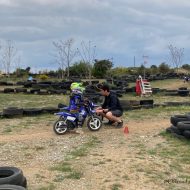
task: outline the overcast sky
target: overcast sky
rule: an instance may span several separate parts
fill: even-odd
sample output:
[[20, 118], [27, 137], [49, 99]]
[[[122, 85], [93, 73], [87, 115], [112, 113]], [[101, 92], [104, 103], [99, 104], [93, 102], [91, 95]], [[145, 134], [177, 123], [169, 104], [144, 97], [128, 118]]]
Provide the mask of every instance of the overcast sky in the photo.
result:
[[[12, 40], [21, 57], [20, 67], [25, 67], [30, 66], [33, 71], [41, 69], [57, 69], [58, 65], [53, 62], [53, 57], [50, 55], [54, 48], [51, 42], [61, 40], [65, 41], [70, 38], [74, 38], [74, 46], [80, 48], [82, 40], [86, 43], [90, 42], [96, 46], [96, 59], [113, 59], [114, 66], [119, 66], [128, 67], [134, 65], [134, 55], [136, 66], [140, 66], [143, 62], [143, 55], [148, 56], [147, 68], [154, 64], [158, 65], [163, 62], [168, 63], [169, 55], [168, 45], [171, 44], [179, 48], [184, 48], [184, 59], [183, 63], [190, 63], [190, 1], [188, 0], [95, 0], [0, 0], [0, 40], [2, 45], [4, 40]], [[75, 59], [80, 60], [80, 56]]]

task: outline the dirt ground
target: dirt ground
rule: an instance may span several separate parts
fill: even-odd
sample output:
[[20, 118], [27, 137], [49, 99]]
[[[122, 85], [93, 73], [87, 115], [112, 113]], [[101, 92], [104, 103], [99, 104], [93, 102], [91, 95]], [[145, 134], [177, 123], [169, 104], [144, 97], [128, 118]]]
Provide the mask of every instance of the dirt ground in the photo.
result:
[[[112, 126], [103, 126], [99, 132], [92, 132], [84, 128], [84, 135], [80, 135], [72, 133], [61, 136], [56, 135], [52, 130], [52, 126], [51, 122], [42, 124], [29, 129], [24, 129], [16, 134], [0, 134], [0, 150], [1, 156], [0, 161], [1, 165], [15, 166], [21, 168], [28, 182], [28, 190], [52, 189], [61, 190], [108, 190], [106, 189], [115, 190], [119, 189], [126, 190], [150, 190], [154, 188], [160, 189], [176, 189], [170, 184], [166, 184], [165, 181], [168, 177], [166, 171], [166, 163], [171, 160], [162, 160], [153, 155], [152, 156], [145, 151], [167, 142], [159, 133], [165, 130], [170, 124], [168, 119], [164, 119], [158, 122], [156, 119], [151, 120], [140, 121], [131, 121], [127, 123], [129, 130], [129, 134], [124, 134], [123, 129], [117, 129]], [[73, 168], [82, 173], [81, 179], [69, 179], [64, 177], [66, 174], [51, 170], [50, 168], [63, 161], [70, 152], [78, 147], [82, 146], [91, 137], [96, 137], [99, 142], [96, 146], [91, 148], [86, 156], [79, 157], [69, 160]], [[186, 188], [185, 184], [180, 184], [180, 187]], [[169, 177], [175, 177], [175, 173], [174, 175]]]

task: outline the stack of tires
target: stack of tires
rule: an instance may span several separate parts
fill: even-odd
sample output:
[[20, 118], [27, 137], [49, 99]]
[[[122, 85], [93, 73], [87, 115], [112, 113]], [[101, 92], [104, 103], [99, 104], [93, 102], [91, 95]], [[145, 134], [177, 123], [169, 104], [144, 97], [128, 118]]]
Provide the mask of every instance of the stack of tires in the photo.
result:
[[6, 166], [4, 167], [0, 167], [0, 190], [26, 190], [27, 185], [27, 181], [23, 174], [22, 170], [18, 168], [14, 167], [10, 167]]
[[181, 96], [188, 96], [189, 95], [189, 91], [186, 87], [182, 87], [178, 89], [178, 94]]
[[185, 137], [186, 139], [190, 139], [190, 113], [189, 113], [185, 115], [177, 115], [171, 116], [170, 121], [172, 125], [165, 130], [170, 133], [179, 138], [183, 138]]

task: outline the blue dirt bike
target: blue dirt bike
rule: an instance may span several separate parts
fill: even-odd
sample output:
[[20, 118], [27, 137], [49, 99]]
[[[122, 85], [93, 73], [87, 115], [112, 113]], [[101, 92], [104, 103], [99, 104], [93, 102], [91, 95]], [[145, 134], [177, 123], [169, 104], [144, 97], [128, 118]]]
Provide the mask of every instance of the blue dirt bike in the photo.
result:
[[[67, 131], [72, 130], [73, 130], [78, 127], [78, 125], [79, 117], [83, 116], [83, 121], [84, 123], [87, 117], [88, 119], [86, 124], [90, 131], [97, 131], [101, 128], [102, 124], [102, 122], [101, 118], [96, 115], [95, 110], [95, 106], [93, 102], [89, 100], [84, 103], [80, 104], [79, 112], [75, 113], [72, 113], [69, 107], [65, 107], [61, 108], [63, 110], [54, 114], [60, 117], [59, 118], [54, 124], [53, 129], [56, 134], [61, 135], [66, 133]], [[79, 114], [80, 111], [80, 116]]]

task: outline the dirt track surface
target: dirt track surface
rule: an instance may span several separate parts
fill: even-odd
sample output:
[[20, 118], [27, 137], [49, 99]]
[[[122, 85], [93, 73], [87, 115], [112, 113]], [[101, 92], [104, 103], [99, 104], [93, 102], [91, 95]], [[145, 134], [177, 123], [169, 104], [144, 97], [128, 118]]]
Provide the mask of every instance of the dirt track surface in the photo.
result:
[[[15, 166], [19, 167], [23, 170], [24, 174], [28, 181], [28, 190], [37, 190], [43, 187], [47, 187], [51, 184], [54, 184], [54, 189], [59, 190], [95, 190], [100, 189], [104, 190], [111, 189], [136, 190], [141, 189], [153, 189], [153, 187], [159, 189], [165, 189], [164, 179], [159, 179], [155, 180], [156, 173], [163, 173], [165, 169], [164, 160], [161, 160], [153, 156], [146, 154], [145, 150], [150, 149], [161, 143], [164, 143], [165, 139], [158, 134], [170, 125], [168, 119], [164, 119], [158, 122], [156, 120], [148, 121], [130, 121], [127, 125], [129, 129], [129, 134], [124, 134], [123, 129], [117, 129], [111, 126], [105, 126], [99, 131], [94, 133], [86, 129], [84, 135], [79, 135], [72, 133], [63, 136], [59, 136], [53, 133], [51, 124], [39, 126], [34, 129], [24, 129], [16, 135], [14, 134], [0, 134], [0, 152], [1, 156], [0, 161], [1, 165]], [[90, 149], [87, 156], [75, 158], [71, 160], [72, 167], [76, 170], [82, 172], [82, 177], [79, 179], [70, 179], [64, 178], [64, 174], [61, 174], [57, 171], [53, 171], [49, 168], [63, 161], [67, 157], [68, 153], [87, 142], [90, 137], [96, 137], [100, 142], [94, 147]], [[62, 176], [63, 180], [56, 180]], [[150, 174], [146, 171], [151, 170]]]

